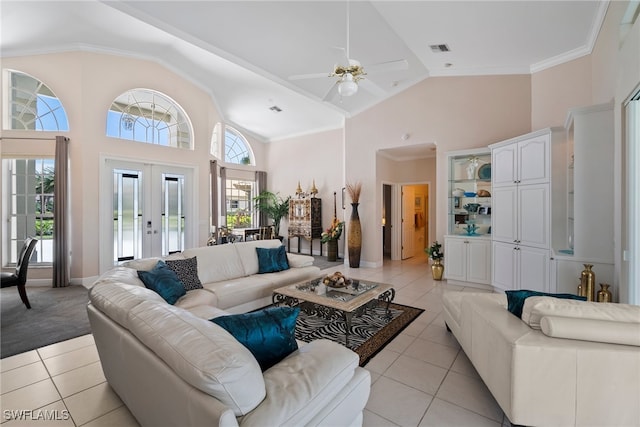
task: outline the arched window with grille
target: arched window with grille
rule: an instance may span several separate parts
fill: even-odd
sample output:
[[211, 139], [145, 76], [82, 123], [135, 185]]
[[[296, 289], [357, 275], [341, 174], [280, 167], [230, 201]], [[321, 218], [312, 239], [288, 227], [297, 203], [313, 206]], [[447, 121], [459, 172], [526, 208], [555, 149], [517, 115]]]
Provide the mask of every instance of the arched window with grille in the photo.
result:
[[116, 98], [111, 105], [107, 114], [107, 124], [106, 135], [111, 137], [177, 148], [193, 149], [192, 138], [192, 127], [186, 113], [177, 103], [167, 96], [154, 90], [137, 88], [127, 91]]
[[225, 126], [224, 139], [224, 158], [226, 163], [236, 164], [251, 165], [255, 164], [249, 144], [241, 133], [232, 127]]
[[51, 89], [41, 81], [27, 74], [13, 70], [6, 70], [7, 95], [5, 106], [6, 113], [3, 128], [13, 130], [58, 131], [69, 131], [69, 125], [66, 112], [61, 102]]

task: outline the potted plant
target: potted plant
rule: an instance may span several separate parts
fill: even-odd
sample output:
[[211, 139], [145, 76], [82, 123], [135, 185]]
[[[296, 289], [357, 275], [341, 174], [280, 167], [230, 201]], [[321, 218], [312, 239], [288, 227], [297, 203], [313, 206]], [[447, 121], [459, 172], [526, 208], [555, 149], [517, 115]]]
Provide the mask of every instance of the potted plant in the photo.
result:
[[433, 262], [431, 266], [432, 272], [432, 276], [434, 280], [442, 280], [443, 273], [444, 267], [441, 262], [443, 255], [442, 246], [437, 240], [429, 247], [424, 249], [425, 252]]
[[254, 197], [255, 208], [259, 211], [264, 213], [274, 221], [274, 231], [277, 237], [283, 240], [279, 233], [281, 220], [288, 216], [290, 196], [285, 199], [275, 193], [268, 191], [262, 191], [259, 195]]
[[341, 236], [344, 226], [344, 222], [338, 220], [335, 216], [329, 228], [321, 234], [321, 243], [327, 243], [328, 245], [327, 255], [328, 261], [337, 261], [338, 246], [337, 245], [338, 240]]

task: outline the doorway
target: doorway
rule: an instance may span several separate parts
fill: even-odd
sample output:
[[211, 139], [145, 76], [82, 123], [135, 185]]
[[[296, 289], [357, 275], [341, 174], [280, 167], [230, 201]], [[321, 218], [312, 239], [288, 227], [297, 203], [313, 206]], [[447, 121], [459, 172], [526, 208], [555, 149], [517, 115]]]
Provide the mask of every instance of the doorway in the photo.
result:
[[193, 197], [193, 170], [189, 168], [107, 159], [102, 174], [102, 189], [107, 196], [102, 198], [101, 217], [101, 267], [106, 269], [128, 260], [151, 257], [159, 257], [182, 251], [193, 241], [192, 223], [194, 224], [192, 203]]
[[383, 184], [382, 191], [382, 223], [383, 259], [389, 257], [393, 260], [406, 259], [421, 255], [427, 246], [429, 239], [430, 205], [429, 197], [430, 183], [418, 183], [416, 184]]

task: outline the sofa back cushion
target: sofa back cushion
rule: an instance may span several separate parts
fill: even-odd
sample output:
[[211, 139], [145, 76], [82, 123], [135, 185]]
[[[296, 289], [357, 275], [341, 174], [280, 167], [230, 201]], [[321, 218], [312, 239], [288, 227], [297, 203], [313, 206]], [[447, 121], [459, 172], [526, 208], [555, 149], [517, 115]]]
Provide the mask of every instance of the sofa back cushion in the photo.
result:
[[266, 396], [266, 388], [260, 367], [251, 353], [225, 330], [212, 322], [199, 318], [180, 308], [168, 305], [162, 298], [149, 289], [114, 283], [106, 283], [92, 288], [90, 295], [92, 305], [128, 330], [152, 352], [187, 383], [219, 400], [233, 410], [236, 416], [241, 416], [253, 410]]
[[203, 284], [233, 279], [246, 276], [245, 270], [242, 262], [235, 247], [238, 244], [225, 244], [187, 249], [182, 253], [185, 258], [197, 257], [198, 273], [200, 280]]
[[267, 240], [261, 240], [245, 242], [233, 245], [237, 251], [239, 257], [242, 263], [244, 270], [246, 276], [258, 274], [259, 270], [259, 263], [256, 248], [277, 248], [283, 244], [277, 239], [269, 239]]

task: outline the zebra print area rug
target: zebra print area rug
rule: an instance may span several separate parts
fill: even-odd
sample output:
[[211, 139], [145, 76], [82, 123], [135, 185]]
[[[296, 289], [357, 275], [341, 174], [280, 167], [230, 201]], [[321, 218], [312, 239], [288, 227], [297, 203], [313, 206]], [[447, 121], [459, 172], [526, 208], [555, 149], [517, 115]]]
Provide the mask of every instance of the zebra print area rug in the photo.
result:
[[[425, 310], [394, 303], [390, 303], [390, 316], [387, 316], [385, 303], [375, 308], [368, 309], [366, 314], [352, 318], [352, 330], [349, 336], [349, 348], [360, 355], [360, 366], [363, 366]], [[296, 339], [306, 342], [323, 338], [345, 345], [345, 334], [346, 324], [343, 319], [327, 319], [321, 316], [308, 314], [301, 310], [297, 320], [295, 335]]]

